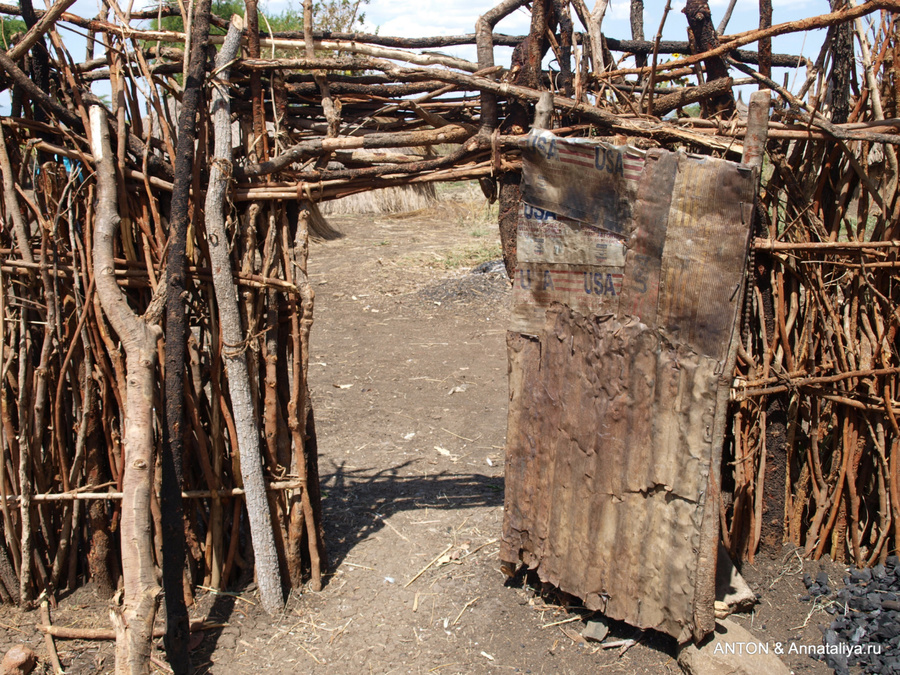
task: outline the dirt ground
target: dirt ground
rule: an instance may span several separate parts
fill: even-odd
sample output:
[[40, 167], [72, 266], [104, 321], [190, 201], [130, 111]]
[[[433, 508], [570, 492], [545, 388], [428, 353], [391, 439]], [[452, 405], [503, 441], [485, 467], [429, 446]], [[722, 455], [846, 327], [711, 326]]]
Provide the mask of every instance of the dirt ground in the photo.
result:
[[[467, 674], [478, 673], [680, 673], [671, 638], [613, 623], [609, 640], [637, 639], [634, 647], [608, 649], [580, 638], [585, 613], [540, 594], [527, 579], [511, 585], [499, 570], [497, 556], [503, 506], [503, 468], [507, 398], [506, 331], [509, 297], [508, 282], [498, 274], [470, 274], [472, 265], [499, 256], [499, 245], [476, 187], [445, 191], [445, 202], [435, 209], [400, 217], [346, 217], [335, 220], [347, 237], [311, 246], [310, 271], [316, 294], [310, 373], [319, 443], [325, 529], [331, 572], [324, 590], [292, 595], [281, 617], [269, 617], [260, 610], [253, 584], [224, 595], [201, 591], [191, 615], [221, 624], [194, 637], [192, 656], [198, 673], [249, 674], [258, 672]], [[801, 576], [819, 571], [820, 563], [805, 563], [789, 551], [744, 566], [745, 576], [762, 598], [754, 613], [736, 618], [762, 641], [821, 642], [819, 626], [832, 620], [822, 609], [798, 600], [805, 592]], [[69, 673], [112, 673], [113, 653], [111, 643], [57, 641], [61, 660]], [[40, 614], [0, 608], [0, 649], [22, 641], [36, 649], [47, 673], [46, 649], [36, 628]], [[54, 624], [97, 627], [108, 623], [102, 606], [87, 587], [63, 601], [53, 614]], [[827, 673], [825, 666], [805, 656], [785, 659], [796, 673]], [[822, 563], [835, 582], [844, 574], [840, 567]]]

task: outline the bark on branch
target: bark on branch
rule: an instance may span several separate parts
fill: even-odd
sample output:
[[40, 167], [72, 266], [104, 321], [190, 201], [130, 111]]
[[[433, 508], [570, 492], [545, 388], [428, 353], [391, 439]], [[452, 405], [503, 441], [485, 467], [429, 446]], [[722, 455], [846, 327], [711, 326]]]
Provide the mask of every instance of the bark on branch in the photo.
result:
[[193, 19], [191, 45], [178, 128], [168, 242], [166, 302], [165, 411], [166, 433], [161, 457], [162, 483], [160, 501], [162, 528], [164, 533], [162, 549], [167, 631], [165, 642], [168, 657], [176, 675], [187, 675], [190, 671], [188, 617], [184, 599], [183, 579], [185, 547], [181, 493], [183, 480], [182, 458], [184, 454], [184, 387], [187, 331], [185, 270], [186, 264], [186, 246], [191, 184], [193, 180], [197, 113], [202, 110], [202, 90], [205, 77], [206, 43], [209, 33], [210, 0], [202, 0], [197, 5]]
[[153, 454], [153, 395], [157, 345], [162, 333], [158, 326], [148, 324], [134, 313], [115, 279], [114, 244], [120, 228], [114, 161], [105, 109], [94, 105], [90, 109], [92, 150], [96, 164], [97, 186], [97, 202], [94, 229], [93, 261], [96, 290], [103, 311], [122, 342], [126, 357], [126, 388], [124, 441], [123, 496], [120, 526], [122, 564], [124, 587], [119, 595], [122, 604], [111, 609], [111, 616], [116, 629], [116, 674], [148, 672], [153, 624], [157, 608], [160, 589], [156, 582], [151, 527], [151, 501]]
[[[236, 287], [232, 276], [228, 237], [225, 229], [224, 210], [231, 173], [232, 147], [229, 99], [223, 87], [216, 86], [210, 103], [214, 126], [215, 144], [205, 205], [207, 239], [223, 344], [223, 356], [227, 369], [228, 385], [237, 435], [241, 469], [255, 560], [257, 580], [264, 609], [273, 616], [279, 613], [284, 605], [281, 580], [261, 462], [258, 424], [255, 418], [247, 365], [246, 342], [238, 305]], [[221, 70], [220, 79], [227, 82], [228, 70], [225, 66], [234, 59], [240, 46], [240, 33], [230, 33], [216, 60], [216, 68]]]

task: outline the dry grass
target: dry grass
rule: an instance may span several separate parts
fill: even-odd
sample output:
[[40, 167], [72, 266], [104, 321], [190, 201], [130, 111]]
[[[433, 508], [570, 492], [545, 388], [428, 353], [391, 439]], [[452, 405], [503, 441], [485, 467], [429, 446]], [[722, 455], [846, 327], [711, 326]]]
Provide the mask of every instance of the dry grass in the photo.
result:
[[[421, 184], [401, 186], [368, 191], [329, 201], [322, 204], [322, 212], [327, 215], [394, 214], [415, 212], [434, 206], [438, 199], [434, 183], [421, 183]], [[420, 148], [397, 148], [396, 152], [411, 152], [431, 157], [431, 151]], [[387, 154], [396, 151], [393, 149], [386, 149]]]
[[433, 206], [437, 200], [433, 184], [418, 184], [414, 186], [393, 187], [359, 193], [340, 199], [322, 203], [321, 208], [324, 215], [391, 214], [413, 212]]
[[454, 270], [473, 267], [484, 262], [501, 258], [502, 254], [497, 223], [497, 206], [489, 204], [474, 181], [437, 185], [438, 202], [430, 211], [429, 218], [455, 224], [459, 234], [457, 243], [446, 249], [413, 255], [408, 258], [409, 263], [437, 269]]

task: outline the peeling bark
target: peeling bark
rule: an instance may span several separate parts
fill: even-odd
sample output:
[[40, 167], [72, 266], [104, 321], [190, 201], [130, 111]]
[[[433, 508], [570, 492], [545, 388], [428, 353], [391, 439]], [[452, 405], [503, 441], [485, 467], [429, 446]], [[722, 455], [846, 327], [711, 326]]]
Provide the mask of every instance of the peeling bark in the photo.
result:
[[[689, 36], [694, 54], [707, 52], [719, 46], [719, 40], [711, 19], [711, 13], [708, 3], [704, 0], [687, 0], [684, 10], [689, 26]], [[735, 110], [735, 102], [731, 89], [713, 97], [703, 104], [705, 116], [722, 115], [728, 118]], [[707, 82], [728, 78], [728, 67], [722, 56], [715, 56], [704, 59], [704, 65], [706, 69]]]
[[92, 152], [96, 163], [97, 187], [97, 203], [94, 228], [93, 262], [97, 294], [104, 313], [120, 338], [126, 354], [126, 387], [122, 516], [120, 524], [124, 588], [118, 596], [120, 602], [110, 612], [116, 631], [116, 675], [147, 673], [149, 669], [153, 621], [157, 610], [160, 589], [157, 583], [153, 558], [150, 509], [153, 447], [153, 395], [158, 342], [161, 336], [161, 329], [144, 321], [133, 312], [116, 281], [114, 271], [114, 241], [120, 228], [114, 163], [105, 111], [100, 106], [90, 106]]

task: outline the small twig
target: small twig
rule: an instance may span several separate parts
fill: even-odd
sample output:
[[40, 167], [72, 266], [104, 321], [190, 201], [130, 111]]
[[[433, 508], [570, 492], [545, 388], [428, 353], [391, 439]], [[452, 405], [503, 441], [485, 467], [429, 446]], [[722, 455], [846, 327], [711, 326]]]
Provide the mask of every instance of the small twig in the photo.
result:
[[349, 562], [345, 561], [340, 564], [342, 565], [346, 565], [352, 567], [354, 567], [371, 571], [374, 571], [374, 568], [369, 567]]
[[452, 544], [450, 544], [439, 554], [423, 568], [411, 579], [404, 585], [404, 589], [408, 587], [430, 568], [433, 565], [445, 554], [452, 548]]
[[156, 657], [151, 655], [150, 658], [151, 663], [155, 666], [160, 670], [166, 673], [174, 673], [173, 669], [167, 664]]
[[345, 624], [337, 629], [333, 634], [329, 640], [328, 644], [331, 644], [343, 633], [353, 620], [354, 617], [351, 617]]
[[574, 616], [566, 619], [545, 624], [541, 626], [541, 629], [545, 629], [551, 627], [574, 622], [582, 619], [584, 617], [578, 616]]
[[795, 549], [789, 557], [797, 556], [799, 567], [796, 571], [789, 571], [791, 567], [790, 565], [786, 563], [779, 574], [771, 583], [768, 588], [770, 591], [776, 584], [776, 583], [789, 574], [792, 576], [797, 574], [803, 570], [803, 560], [799, 553], [799, 549]]
[[240, 600], [254, 606], [257, 604], [252, 601], [241, 596], [240, 594], [232, 592], [222, 591], [214, 588], [201, 585], [197, 585], [196, 588], [201, 589], [216, 595], [221, 595], [233, 597], [238, 600]]
[[321, 662], [314, 654], [301, 644], [297, 643], [300, 648], [308, 654], [316, 663], [321, 664], [322, 664], [322, 660]]
[[822, 601], [822, 596], [815, 598], [813, 604], [804, 621], [801, 625], [790, 628], [791, 631], [805, 629], [808, 625], [813, 615], [817, 612], [824, 612], [827, 607], [834, 605], [842, 606], [837, 601], [831, 600]]
[[662, 37], [662, 33], [668, 14], [671, 9], [671, 0], [667, 0], [660, 23], [658, 31], [654, 41], [654, 47], [652, 55], [652, 65], [648, 85], [647, 93], [648, 97], [647, 102], [647, 113], [652, 115], [654, 90], [656, 81], [659, 46]]
[[482, 544], [477, 547], [466, 554], [463, 558], [470, 557], [483, 548], [499, 541], [498, 537], [493, 539]]
[[479, 439], [470, 439], [457, 434], [447, 429], [442, 427], [441, 430], [455, 437], [468, 442], [474, 442]]
[[466, 609], [472, 605], [481, 598], [479, 596], [467, 602], [460, 611], [454, 620], [451, 625], [456, 626]]
[[410, 540], [392, 525], [389, 521], [382, 518], [382, 522], [395, 532], [399, 536], [405, 541], [409, 542]]

